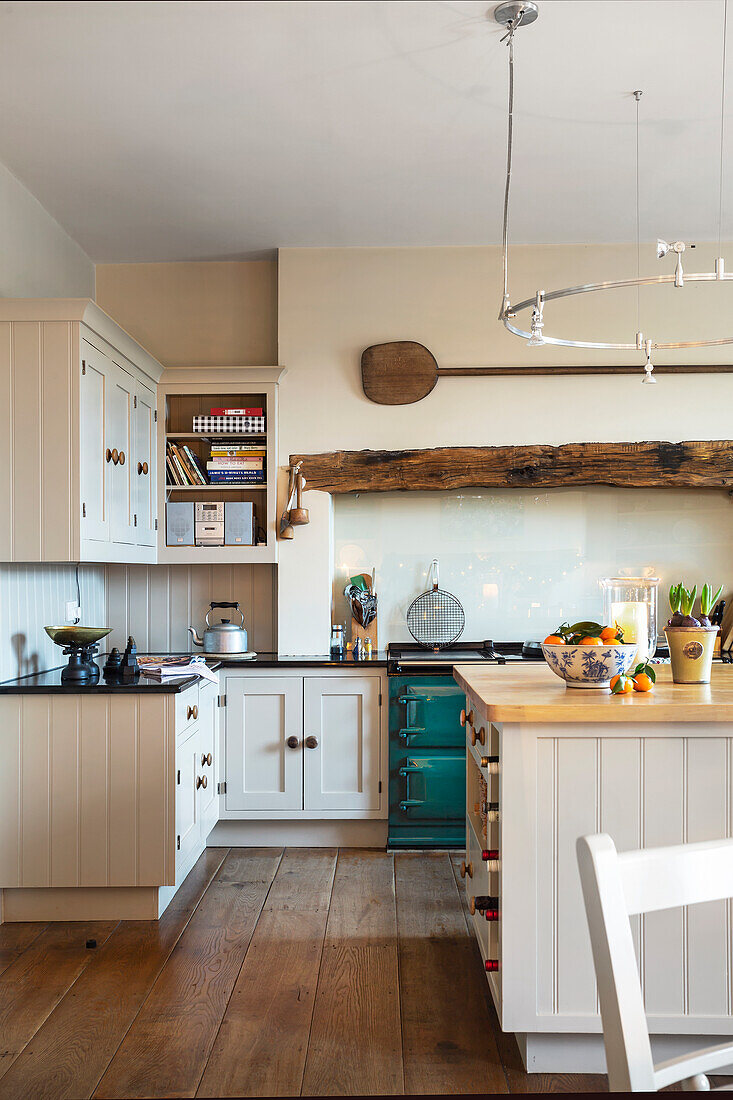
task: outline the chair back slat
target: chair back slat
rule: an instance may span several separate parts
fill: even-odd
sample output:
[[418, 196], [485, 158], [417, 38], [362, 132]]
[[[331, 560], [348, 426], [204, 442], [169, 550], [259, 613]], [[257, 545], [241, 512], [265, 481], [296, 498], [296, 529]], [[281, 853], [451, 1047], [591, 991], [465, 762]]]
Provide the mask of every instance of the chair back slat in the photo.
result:
[[643, 913], [711, 901], [733, 896], [733, 839], [637, 851], [619, 854], [618, 858], [627, 910], [629, 914]]
[[[600, 1001], [610, 1091], [656, 1091], [657, 1087], [639, 974], [628, 916], [733, 897], [733, 840], [714, 841], [618, 854], [610, 836], [601, 834], [578, 839], [577, 854]], [[680, 1065], [680, 1078], [686, 1068]]]
[[577, 854], [600, 1002], [610, 1091], [655, 1091], [654, 1068], [636, 958], [619, 867], [619, 857], [612, 840], [606, 835], [579, 838], [577, 842]]

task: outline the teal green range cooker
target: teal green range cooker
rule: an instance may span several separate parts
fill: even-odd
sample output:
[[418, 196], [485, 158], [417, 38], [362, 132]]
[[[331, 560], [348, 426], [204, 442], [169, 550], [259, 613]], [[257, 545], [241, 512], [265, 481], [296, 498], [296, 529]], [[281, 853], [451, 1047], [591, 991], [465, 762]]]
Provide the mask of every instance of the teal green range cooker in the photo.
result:
[[539, 643], [460, 643], [435, 651], [410, 643], [392, 643], [388, 646], [389, 720], [389, 815], [388, 848], [462, 848], [465, 843], [465, 730], [461, 727], [459, 716], [466, 700], [452, 674], [454, 664], [488, 661], [499, 665], [517, 661], [543, 659]]

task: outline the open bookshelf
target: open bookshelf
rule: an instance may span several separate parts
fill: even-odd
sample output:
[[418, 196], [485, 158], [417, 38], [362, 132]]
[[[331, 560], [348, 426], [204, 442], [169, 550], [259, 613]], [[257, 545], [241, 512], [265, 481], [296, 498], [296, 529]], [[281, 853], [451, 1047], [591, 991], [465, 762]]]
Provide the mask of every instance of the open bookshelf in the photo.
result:
[[[159, 475], [160, 487], [159, 560], [165, 562], [197, 563], [275, 561], [277, 553], [275, 516], [277, 473], [277, 380], [283, 373], [282, 368], [212, 368], [208, 370], [172, 370], [164, 372], [159, 389], [158, 421], [159, 433]], [[236, 500], [252, 504], [255, 540], [253, 545], [232, 544], [216, 545], [167, 545], [167, 511], [169, 503], [186, 502], [195, 505], [199, 502], [227, 504]], [[254, 446], [263, 460], [262, 480], [208, 484], [211, 472], [206, 468], [212, 458], [212, 445], [225, 442], [234, 450]], [[262, 408], [265, 421], [265, 431], [193, 431], [194, 416], [211, 416], [211, 408]], [[192, 482], [203, 476], [207, 484], [176, 484], [168, 457], [175, 453], [178, 460], [174, 464], [178, 478]]]

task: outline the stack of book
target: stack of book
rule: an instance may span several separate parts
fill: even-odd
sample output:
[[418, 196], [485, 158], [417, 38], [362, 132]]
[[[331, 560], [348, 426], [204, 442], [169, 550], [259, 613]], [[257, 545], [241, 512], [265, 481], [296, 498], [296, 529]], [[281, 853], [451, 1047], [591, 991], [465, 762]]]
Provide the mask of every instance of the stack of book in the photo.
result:
[[204, 485], [208, 484], [201, 460], [187, 445], [167, 442], [166, 451], [167, 485], [187, 486]]
[[215, 442], [211, 444], [211, 456], [206, 465], [210, 484], [265, 484], [265, 464], [266, 450], [264, 446], [253, 445], [234, 440], [233, 441]]
[[225, 433], [229, 432], [244, 433], [265, 433], [265, 419], [263, 407], [249, 408], [211, 408], [211, 415], [201, 415], [193, 417], [193, 431], [204, 433]]

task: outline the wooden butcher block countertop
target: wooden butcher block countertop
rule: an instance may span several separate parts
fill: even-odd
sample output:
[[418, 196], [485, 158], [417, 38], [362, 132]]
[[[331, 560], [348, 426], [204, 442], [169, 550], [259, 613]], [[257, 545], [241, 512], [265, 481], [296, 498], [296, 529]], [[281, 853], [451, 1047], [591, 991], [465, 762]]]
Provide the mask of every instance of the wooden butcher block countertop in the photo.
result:
[[653, 692], [613, 696], [608, 689], [571, 689], [544, 664], [489, 665], [463, 664], [454, 667], [454, 678], [471, 698], [477, 720], [500, 723], [541, 723], [596, 722], [600, 723], [733, 722], [733, 665], [714, 664], [710, 685], [676, 685], [672, 683], [670, 666], [656, 665], [657, 682]]

